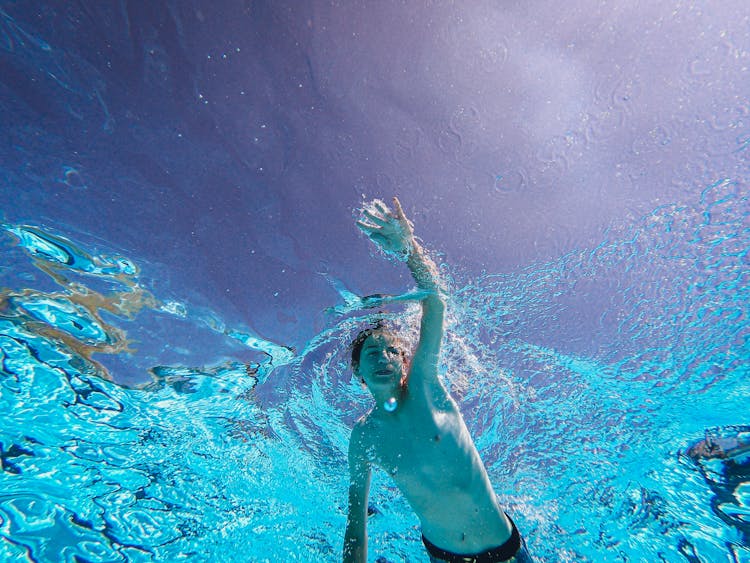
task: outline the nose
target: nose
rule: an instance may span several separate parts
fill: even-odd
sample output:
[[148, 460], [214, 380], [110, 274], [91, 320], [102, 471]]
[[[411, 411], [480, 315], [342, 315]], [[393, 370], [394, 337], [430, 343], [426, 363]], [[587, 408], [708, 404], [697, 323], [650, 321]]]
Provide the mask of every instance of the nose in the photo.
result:
[[388, 364], [390, 359], [388, 355], [384, 350], [377, 355], [376, 360], [377, 364], [379, 365], [383, 365]]
[[399, 357], [399, 352], [385, 348], [380, 352], [379, 357], [388, 362], [390, 362]]

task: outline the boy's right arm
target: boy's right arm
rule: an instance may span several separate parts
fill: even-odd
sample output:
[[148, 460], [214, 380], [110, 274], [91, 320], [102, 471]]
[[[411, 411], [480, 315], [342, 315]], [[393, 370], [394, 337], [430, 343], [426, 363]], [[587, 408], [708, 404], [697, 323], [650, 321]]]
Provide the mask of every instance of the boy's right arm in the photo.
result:
[[368, 498], [371, 475], [370, 463], [366, 454], [363, 429], [360, 422], [356, 424], [352, 432], [349, 447], [349, 462], [350, 478], [347, 525], [345, 535], [343, 551], [343, 563], [367, 563], [367, 526]]
[[416, 240], [413, 233], [413, 227], [405, 215], [398, 198], [394, 197], [392, 211], [381, 200], [373, 200], [369, 206], [363, 209], [363, 220], [356, 222], [360, 229], [376, 244], [388, 254], [398, 257], [405, 261], [419, 289], [429, 293], [422, 301], [422, 313], [419, 342], [413, 356], [408, 378], [409, 387], [422, 389], [434, 400], [444, 400], [449, 396], [438, 375], [439, 352], [443, 335], [445, 303], [441, 294], [442, 288], [437, 266]]

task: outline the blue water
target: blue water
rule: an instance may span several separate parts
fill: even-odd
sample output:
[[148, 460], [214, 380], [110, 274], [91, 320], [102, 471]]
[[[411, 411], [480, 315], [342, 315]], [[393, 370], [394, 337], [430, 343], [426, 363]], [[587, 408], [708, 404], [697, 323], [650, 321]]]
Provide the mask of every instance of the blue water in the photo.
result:
[[[338, 561], [346, 516], [347, 448], [350, 426], [369, 407], [368, 395], [350, 378], [346, 346], [369, 314], [368, 302], [347, 288], [347, 280], [329, 280], [341, 299], [331, 303], [325, 326], [299, 350], [264, 339], [245, 326], [233, 326], [208, 308], [159, 289], [159, 266], [108, 247], [106, 243], [41, 224], [3, 226], [0, 307], [1, 391], [0, 559], [6, 561]], [[502, 502], [513, 516], [539, 562], [666, 561], [750, 561], [750, 547], [711, 510], [711, 492], [697, 468], [681, 453], [708, 428], [748, 422], [750, 335], [750, 201], [737, 183], [725, 179], [705, 187], [696, 198], [662, 205], [625, 228], [612, 228], [599, 243], [514, 272], [471, 277], [447, 264], [440, 266], [451, 288], [442, 373], [459, 403]], [[371, 496], [370, 549], [372, 561], [426, 561], [416, 519], [387, 476], [375, 472]], [[416, 307], [407, 297], [386, 307], [413, 338]], [[748, 488], [737, 493], [738, 511], [750, 514]]]

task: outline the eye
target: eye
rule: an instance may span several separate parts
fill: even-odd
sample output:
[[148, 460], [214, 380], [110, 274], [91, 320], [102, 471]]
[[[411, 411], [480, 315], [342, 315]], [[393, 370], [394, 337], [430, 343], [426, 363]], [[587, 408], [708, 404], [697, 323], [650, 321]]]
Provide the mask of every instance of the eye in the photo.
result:
[[387, 351], [391, 354], [398, 355], [400, 352], [398, 348], [394, 347], [388, 347]]

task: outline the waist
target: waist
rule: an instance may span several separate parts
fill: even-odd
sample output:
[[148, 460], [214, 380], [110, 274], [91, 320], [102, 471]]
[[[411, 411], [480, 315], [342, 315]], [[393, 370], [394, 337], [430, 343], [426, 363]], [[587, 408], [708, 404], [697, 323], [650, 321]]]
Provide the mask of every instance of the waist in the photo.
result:
[[522, 546], [521, 538], [517, 528], [511, 518], [506, 514], [511, 530], [510, 535], [504, 543], [479, 552], [461, 553], [446, 550], [436, 545], [426, 538], [423, 533], [422, 540], [428, 553], [433, 557], [447, 563], [498, 563], [509, 560], [518, 554]]

